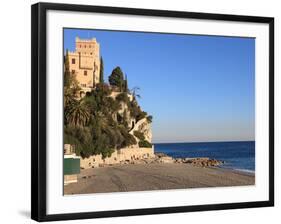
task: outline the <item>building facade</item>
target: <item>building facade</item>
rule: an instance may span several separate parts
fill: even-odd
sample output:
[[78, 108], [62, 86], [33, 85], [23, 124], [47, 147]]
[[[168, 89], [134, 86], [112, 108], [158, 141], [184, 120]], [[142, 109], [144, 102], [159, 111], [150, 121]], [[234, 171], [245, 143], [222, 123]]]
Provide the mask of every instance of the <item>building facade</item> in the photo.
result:
[[84, 96], [88, 92], [89, 92], [94, 88], [96, 84], [100, 82], [100, 47], [98, 43], [95, 38], [91, 39], [81, 39], [78, 37], [76, 37], [75, 42], [75, 47], [76, 47], [74, 52], [68, 52], [67, 56], [69, 64], [69, 70], [71, 73], [76, 75], [76, 78], [81, 88], [80, 97]]

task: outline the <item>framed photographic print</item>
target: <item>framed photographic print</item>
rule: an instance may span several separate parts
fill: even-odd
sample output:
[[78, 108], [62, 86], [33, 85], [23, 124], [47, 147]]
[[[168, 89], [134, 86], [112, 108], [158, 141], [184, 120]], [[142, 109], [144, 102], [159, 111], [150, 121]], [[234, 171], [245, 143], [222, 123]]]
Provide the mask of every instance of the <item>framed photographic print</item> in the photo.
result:
[[32, 219], [43, 221], [122, 216], [273, 206], [274, 199], [274, 18], [261, 17], [110, 7], [45, 3], [32, 5]]

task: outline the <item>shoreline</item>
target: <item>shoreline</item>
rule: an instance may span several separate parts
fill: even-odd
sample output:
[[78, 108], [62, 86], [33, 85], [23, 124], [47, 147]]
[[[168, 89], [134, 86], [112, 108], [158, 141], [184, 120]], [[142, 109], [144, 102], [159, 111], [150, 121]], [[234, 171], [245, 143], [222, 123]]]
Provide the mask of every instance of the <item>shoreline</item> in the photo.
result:
[[218, 168], [232, 171], [233, 172], [241, 173], [242, 174], [251, 176], [255, 176], [255, 171], [244, 169], [234, 168], [220, 167], [216, 167]]
[[69, 184], [64, 186], [64, 195], [100, 193], [121, 192], [142, 191], [178, 189], [201, 188], [217, 187], [238, 186], [247, 186], [255, 184], [255, 175], [247, 173], [226, 169], [219, 167], [200, 167], [185, 163], [151, 163], [149, 164], [125, 164], [89, 169], [80, 170], [81, 172], [78, 176], [78, 182]]
[[[155, 155], [160, 155], [160, 157], [169, 157], [174, 161], [180, 160], [182, 161], [186, 160], [187, 161], [189, 160], [190, 162], [188, 163], [192, 163], [192, 161], [200, 161], [200, 160], [206, 163], [207, 161], [207, 165], [205, 165], [199, 164], [203, 167], [215, 167], [231, 171], [235, 172], [248, 174], [251, 175], [255, 175], [255, 170], [245, 169], [241, 168], [229, 167], [223, 166], [228, 162], [221, 160], [219, 160], [215, 158], [203, 157], [190, 157], [186, 158], [182, 157], [175, 157], [177, 158], [168, 155], [168, 154], [161, 152], [156, 152]], [[212, 162], [208, 164], [209, 161], [211, 161]], [[195, 163], [194, 165], [199, 165]], [[182, 163], [181, 161], [180, 163]], [[183, 163], [185, 163], [184, 161]]]

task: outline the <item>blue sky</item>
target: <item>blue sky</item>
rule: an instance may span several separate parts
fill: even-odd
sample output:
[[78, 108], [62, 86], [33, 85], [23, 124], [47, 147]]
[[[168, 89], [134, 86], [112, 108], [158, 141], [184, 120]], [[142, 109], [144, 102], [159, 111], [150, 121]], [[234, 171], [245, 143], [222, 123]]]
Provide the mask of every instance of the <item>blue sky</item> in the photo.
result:
[[129, 88], [140, 87], [141, 99], [138, 100], [142, 108], [153, 116], [153, 142], [189, 142], [222, 141], [254, 140], [255, 124], [255, 39], [247, 38], [189, 35], [107, 31], [97, 30], [64, 29], [64, 50], [75, 51], [75, 37], [86, 38], [91, 38], [95, 37], [100, 44], [100, 51], [104, 61], [105, 81], [116, 66], [120, 66], [128, 78]]

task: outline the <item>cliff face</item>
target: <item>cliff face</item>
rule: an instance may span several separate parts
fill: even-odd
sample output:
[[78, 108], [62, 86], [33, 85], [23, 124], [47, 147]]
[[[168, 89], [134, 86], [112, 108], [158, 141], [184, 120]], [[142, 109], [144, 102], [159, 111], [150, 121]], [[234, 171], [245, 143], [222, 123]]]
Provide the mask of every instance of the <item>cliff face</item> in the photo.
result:
[[130, 128], [131, 130], [134, 126], [136, 122], [136, 119], [135, 118], [131, 116], [129, 109], [126, 103], [122, 102], [120, 104], [120, 108], [117, 113], [118, 113], [120, 117], [121, 115], [126, 122], [127, 122], [129, 130]]
[[[118, 119], [118, 117], [122, 117], [122, 119], [126, 120], [129, 129], [132, 129], [136, 122], [136, 119], [133, 117], [131, 115], [128, 107], [127, 102], [120, 101], [122, 102], [118, 103], [120, 104], [120, 107], [118, 111], [113, 115], [115, 120], [117, 121]], [[124, 94], [120, 92], [115, 92], [113, 91], [109, 96], [115, 100], [116, 100], [116, 96], [117, 98], [120, 94]], [[130, 102], [134, 101], [133, 100], [133, 98], [131, 94], [127, 93], [127, 100]]]
[[[146, 117], [142, 119], [137, 122], [134, 127], [130, 132], [133, 136], [135, 131], [139, 131], [139, 132], [143, 133], [145, 140], [151, 143], [152, 139], [152, 137], [151, 124], [148, 122]], [[139, 139], [137, 138], [136, 139], [139, 143]]]
[[[133, 147], [139, 147], [139, 142], [141, 141], [145, 141], [149, 143], [150, 144], [152, 140], [151, 120], [150, 122], [147, 117], [148, 117], [146, 113], [142, 111], [138, 105], [136, 100], [131, 94], [127, 93], [126, 97], [123, 96], [124, 100], [120, 102], [120, 107], [119, 109], [114, 116], [117, 121], [119, 116], [120, 118], [126, 121], [129, 129], [129, 134], [131, 134], [136, 140], [137, 144], [130, 146]], [[131, 111], [128, 105], [133, 104], [131, 103], [135, 103], [141, 112], [141, 113], [145, 114], [142, 118], [138, 120], [133, 116]], [[117, 100], [120, 95], [125, 93], [116, 92], [112, 92], [110, 96], [111, 97], [115, 100]], [[137, 137], [136, 135], [136, 131], [138, 135]], [[149, 145], [145, 146], [149, 148]]]

